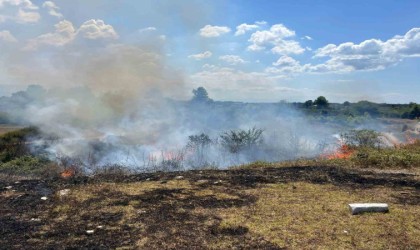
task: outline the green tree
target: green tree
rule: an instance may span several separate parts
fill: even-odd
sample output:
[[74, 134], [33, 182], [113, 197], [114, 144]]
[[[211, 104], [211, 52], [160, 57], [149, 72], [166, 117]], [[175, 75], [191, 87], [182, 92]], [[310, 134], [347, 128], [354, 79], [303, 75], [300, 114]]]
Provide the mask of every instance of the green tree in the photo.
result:
[[312, 100], [308, 100], [304, 102], [304, 106], [305, 108], [309, 108], [313, 106], [313, 101]]
[[313, 104], [318, 106], [319, 107], [328, 107], [329, 103], [327, 99], [323, 96], [319, 96], [313, 103]]
[[193, 95], [192, 101], [197, 102], [208, 102], [213, 100], [208, 97], [208, 95], [207, 90], [203, 87], [198, 87], [197, 89], [193, 89], [193, 92], [192, 90], [194, 97]]
[[415, 119], [420, 118], [420, 110], [419, 106], [416, 105], [409, 114], [409, 118], [411, 119]]

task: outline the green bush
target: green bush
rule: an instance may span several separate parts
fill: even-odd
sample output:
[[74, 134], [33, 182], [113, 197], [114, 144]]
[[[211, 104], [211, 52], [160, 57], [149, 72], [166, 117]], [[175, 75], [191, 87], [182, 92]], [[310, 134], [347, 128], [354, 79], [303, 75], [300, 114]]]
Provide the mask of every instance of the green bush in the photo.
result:
[[29, 150], [27, 142], [27, 139], [39, 137], [40, 133], [38, 129], [34, 127], [24, 128], [19, 130], [10, 132], [0, 136], [0, 162], [7, 162], [19, 157], [29, 154]]
[[254, 127], [254, 128], [246, 130], [233, 130], [224, 133], [220, 136], [221, 140], [221, 145], [225, 147], [232, 153], [237, 153], [245, 149], [249, 149], [253, 147], [262, 143], [262, 135], [263, 131], [262, 129], [258, 129]]
[[420, 143], [416, 141], [416, 143], [398, 148], [359, 148], [356, 153], [352, 156], [351, 161], [357, 166], [365, 167], [388, 168], [413, 168], [420, 167]]
[[347, 145], [353, 148], [357, 147], [376, 148], [380, 146], [380, 133], [373, 130], [363, 129], [361, 130], [351, 130], [345, 133], [340, 134], [341, 140]]
[[12, 160], [5, 163], [0, 164], [0, 173], [18, 175], [44, 175], [47, 170], [48, 170], [50, 162], [48, 159], [31, 156], [27, 155], [28, 156], [23, 156]]

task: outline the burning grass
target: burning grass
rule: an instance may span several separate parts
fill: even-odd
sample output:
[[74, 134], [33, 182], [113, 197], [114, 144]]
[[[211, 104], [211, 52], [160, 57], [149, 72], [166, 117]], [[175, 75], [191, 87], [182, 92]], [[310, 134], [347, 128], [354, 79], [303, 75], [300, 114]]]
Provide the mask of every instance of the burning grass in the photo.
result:
[[355, 149], [354, 149], [349, 146], [345, 144], [344, 144], [340, 146], [336, 151], [329, 154], [325, 154], [321, 156], [322, 158], [331, 159], [329, 160], [336, 159], [348, 159], [355, 153]]
[[[9, 249], [70, 248], [115, 248], [174, 249], [182, 248], [217, 249], [241, 248], [264, 249], [292, 248], [297, 249], [315, 248], [362, 249], [420, 249], [420, 228], [416, 220], [420, 211], [420, 197], [418, 191], [420, 187], [420, 140], [413, 140], [406, 144], [388, 148], [382, 148], [343, 144], [337, 151], [320, 158], [277, 163], [258, 162], [225, 170], [212, 170], [129, 174], [118, 166], [111, 166], [95, 173], [92, 177], [84, 176], [78, 167], [70, 164], [60, 166], [31, 155], [20, 155], [20, 148], [13, 145], [14, 155], [10, 161], [0, 164], [0, 171], [27, 175], [49, 173], [51, 178], [13, 182], [7, 175], [0, 183], [0, 245]], [[369, 214], [351, 217], [346, 204], [354, 202], [387, 202], [391, 208], [390, 214]], [[24, 137], [21, 133], [13, 133], [8, 140]], [[59, 190], [70, 189], [69, 193], [61, 196]], [[395, 172], [377, 170], [390, 169]], [[169, 160], [173, 156], [164, 156]]]
[[420, 139], [411, 139], [404, 143], [400, 143], [391, 147], [363, 147], [351, 146], [343, 143], [337, 150], [330, 153], [326, 153], [321, 155], [320, 159], [316, 160], [307, 160], [311, 164], [318, 163], [326, 165], [339, 165], [348, 167], [361, 168], [397, 169], [410, 169], [419, 170], [420, 164]]

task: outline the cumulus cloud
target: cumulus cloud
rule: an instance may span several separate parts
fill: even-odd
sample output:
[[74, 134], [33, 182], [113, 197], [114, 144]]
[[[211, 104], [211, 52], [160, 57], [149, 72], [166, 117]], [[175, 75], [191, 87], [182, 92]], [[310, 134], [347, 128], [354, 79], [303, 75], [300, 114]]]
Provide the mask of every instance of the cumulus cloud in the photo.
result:
[[200, 36], [209, 38], [210, 37], [218, 37], [222, 35], [230, 32], [232, 30], [228, 27], [224, 26], [217, 26], [207, 25], [200, 29]]
[[30, 11], [26, 11], [20, 8], [15, 19], [16, 22], [21, 23], [35, 23], [39, 21], [41, 17], [39, 13], [37, 12]]
[[248, 24], [245, 23], [238, 25], [236, 28], [235, 36], [243, 35], [244, 34], [248, 31], [249, 31], [259, 28], [259, 26], [255, 24]]
[[276, 67], [270, 67], [266, 68], [265, 72], [273, 74], [280, 75], [287, 78], [287, 74], [304, 72], [307, 68], [310, 65], [301, 65], [300, 62], [291, 57], [285, 55], [283, 56], [282, 56], [275, 62], [272, 65]]
[[222, 55], [224, 56], [220, 56], [219, 59], [228, 63], [229, 64], [233, 65], [242, 64], [246, 63], [248, 61], [246, 61], [239, 56], [235, 55]]
[[367, 70], [380, 70], [396, 64], [407, 57], [420, 57], [420, 28], [413, 28], [404, 35], [402, 36], [396, 36], [386, 41], [382, 41], [377, 39], [369, 39], [357, 44], [350, 42], [343, 43], [338, 45], [330, 44], [316, 50], [314, 57], [330, 57], [324, 64], [314, 66], [314, 71], [344, 71]]
[[7, 42], [17, 42], [17, 39], [12, 35], [10, 31], [6, 30], [2, 30], [1, 32], [0, 30], [0, 40]]
[[283, 55], [296, 54], [300, 54], [304, 52], [306, 50], [300, 46], [299, 42], [292, 40], [279, 40], [275, 43], [277, 44], [270, 50], [275, 54]]
[[49, 45], [57, 47], [63, 46], [73, 41], [76, 37], [80, 37], [92, 40], [99, 39], [115, 39], [119, 37], [111, 25], [107, 25], [101, 20], [91, 20], [87, 21], [81, 25], [79, 29], [76, 30], [71, 22], [66, 20], [63, 20], [56, 24], [54, 32], [44, 34], [30, 40], [24, 48], [26, 50], [33, 50], [37, 49], [41, 45]]
[[5, 8], [9, 9], [8, 13], [15, 13], [11, 15], [0, 15], [0, 22], [4, 22], [8, 20], [13, 21], [19, 23], [35, 23], [39, 21], [41, 17], [37, 10], [40, 8], [34, 4], [29, 0], [0, 0], [0, 9], [5, 9]]
[[200, 60], [211, 57], [212, 55], [213, 54], [209, 51], [205, 51], [205, 52], [197, 54], [189, 55], [188, 58], [191, 58], [196, 60]]
[[60, 8], [53, 2], [51, 1], [47, 1], [43, 3], [42, 7], [47, 9], [49, 14], [52, 16], [59, 17], [57, 18], [62, 18], [63, 16], [59, 11]]
[[56, 31], [44, 34], [37, 37], [29, 40], [27, 44], [24, 48], [24, 50], [33, 50], [37, 49], [41, 45], [49, 45], [57, 47], [63, 46], [70, 42], [75, 38], [76, 34], [75, 28], [71, 22], [66, 20], [62, 20], [54, 26]]
[[303, 37], [302, 38], [302, 39], [311, 40], [313, 40], [313, 38], [309, 36], [305, 36]]
[[0, 8], [4, 7], [5, 5], [16, 6], [27, 9], [32, 10], [36, 10], [39, 8], [29, 0], [0, 0]]
[[277, 61], [272, 64], [275, 66], [285, 67], [290, 66], [294, 66], [299, 64], [298, 61], [297, 61], [291, 57], [287, 56], [281, 56]]
[[98, 19], [96, 20], [92, 19], [83, 23], [79, 29], [78, 28], [78, 33], [80, 33], [85, 38], [94, 40], [97, 39], [116, 39], [119, 37], [118, 36], [113, 27], [110, 25], [105, 24], [103, 20]]
[[257, 31], [252, 34], [249, 40], [252, 44], [248, 46], [248, 50], [253, 51], [257, 51], [266, 49], [267, 47], [271, 47], [272, 53], [277, 54], [283, 55], [292, 54], [301, 54], [306, 50], [300, 46], [299, 42], [289, 39], [295, 36], [295, 31], [289, 29], [282, 24], [275, 24], [268, 30]]

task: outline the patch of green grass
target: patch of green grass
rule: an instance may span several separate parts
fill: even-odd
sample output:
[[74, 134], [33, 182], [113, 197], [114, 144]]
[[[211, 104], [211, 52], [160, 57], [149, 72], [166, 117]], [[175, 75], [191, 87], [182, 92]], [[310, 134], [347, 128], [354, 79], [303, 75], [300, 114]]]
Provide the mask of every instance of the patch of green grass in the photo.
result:
[[5, 163], [0, 163], [0, 172], [9, 174], [18, 175], [42, 175], [51, 169], [50, 162], [48, 159], [42, 158], [26, 155], [12, 160]]
[[34, 127], [29, 127], [9, 132], [0, 136], [0, 162], [7, 162], [19, 157], [29, 154], [29, 150], [25, 141], [29, 138], [37, 137], [40, 133], [38, 129]]
[[405, 145], [397, 148], [384, 148], [380, 149], [368, 148], [362, 148], [358, 149], [356, 153], [351, 157], [351, 163], [359, 165], [363, 167], [388, 168], [415, 168], [420, 167], [420, 140], [416, 140], [414, 143]]
[[402, 169], [419, 170], [420, 166], [420, 140], [417, 140], [412, 143], [396, 147], [383, 148], [363, 147], [355, 147], [355, 151], [349, 159], [327, 159], [322, 157], [310, 159], [302, 159], [273, 163], [261, 161], [258, 161], [248, 164], [232, 167], [232, 169], [255, 169], [271, 167], [284, 167], [299, 166], [303, 167], [308, 166], [338, 166], [356, 168], [392, 169]]

